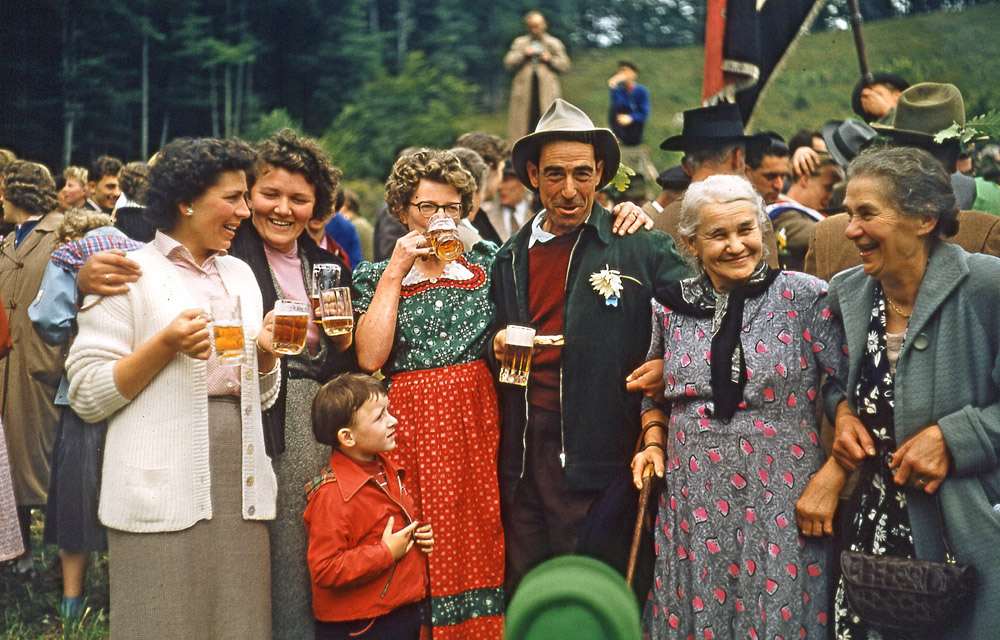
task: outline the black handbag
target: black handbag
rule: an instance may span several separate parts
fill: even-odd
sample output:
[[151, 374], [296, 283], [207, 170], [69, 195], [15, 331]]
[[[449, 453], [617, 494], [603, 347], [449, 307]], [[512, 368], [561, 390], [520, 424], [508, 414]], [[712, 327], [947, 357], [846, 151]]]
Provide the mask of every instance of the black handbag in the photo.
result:
[[[855, 613], [867, 624], [925, 634], [945, 629], [962, 614], [963, 608], [973, 593], [975, 577], [974, 567], [956, 562], [946, 534], [942, 538], [948, 555], [945, 562], [886, 556], [875, 556], [855, 551], [845, 550], [841, 552], [840, 562], [848, 602]], [[937, 502], [939, 514], [941, 502]]]

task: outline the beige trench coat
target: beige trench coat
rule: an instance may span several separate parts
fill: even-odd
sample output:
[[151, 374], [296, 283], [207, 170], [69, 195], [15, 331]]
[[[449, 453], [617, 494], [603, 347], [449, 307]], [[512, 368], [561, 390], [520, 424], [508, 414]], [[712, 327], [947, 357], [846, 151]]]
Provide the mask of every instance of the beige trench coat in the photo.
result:
[[559, 74], [568, 71], [570, 67], [570, 60], [561, 41], [551, 35], [543, 34], [541, 38], [542, 48], [552, 56], [547, 63], [539, 61], [534, 67], [530, 58], [525, 55], [525, 50], [532, 40], [532, 35], [523, 35], [515, 38], [504, 60], [505, 67], [514, 73], [510, 96], [510, 106], [508, 122], [508, 141], [512, 143], [529, 133], [530, 104], [533, 72], [537, 73], [539, 82], [539, 114], [543, 113], [554, 100], [561, 97], [561, 89]]
[[52, 453], [59, 413], [54, 402], [64, 365], [66, 346], [49, 346], [35, 333], [28, 315], [29, 305], [36, 296], [56, 240], [56, 231], [63, 217], [61, 213], [53, 212], [44, 216], [15, 250], [13, 231], [0, 243], [0, 295], [9, 319], [13, 348], [0, 363], [0, 402], [3, 430], [7, 442], [17, 506], [40, 506], [46, 504]]

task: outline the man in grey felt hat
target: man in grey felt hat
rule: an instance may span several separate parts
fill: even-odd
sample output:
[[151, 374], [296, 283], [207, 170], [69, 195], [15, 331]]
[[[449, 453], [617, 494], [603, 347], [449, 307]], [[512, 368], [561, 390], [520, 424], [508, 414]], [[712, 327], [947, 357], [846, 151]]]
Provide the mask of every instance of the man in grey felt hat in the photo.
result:
[[[872, 124], [879, 135], [889, 138], [889, 146], [910, 146], [920, 148], [931, 154], [950, 173], [960, 209], [958, 233], [947, 239], [972, 253], [976, 252], [1000, 256], [1000, 217], [976, 209], [982, 204], [975, 198], [978, 188], [996, 188], [996, 185], [982, 185], [971, 177], [954, 173], [961, 146], [956, 138], [937, 143], [934, 136], [955, 122], [965, 124], [965, 112], [963, 98], [958, 88], [951, 84], [927, 82], [914, 85], [902, 92], [890, 125]], [[843, 236], [848, 222], [847, 214], [836, 214], [818, 223], [813, 227], [803, 269], [808, 273], [827, 280], [840, 271], [862, 263], [855, 245]], [[855, 155], [860, 148], [844, 146], [850, 152]]]
[[526, 223], [498, 252], [492, 274], [493, 297], [497, 306], [494, 354], [501, 361], [506, 347], [506, 327], [512, 324], [533, 326], [539, 335], [562, 336], [562, 344], [535, 348], [527, 387], [500, 384], [503, 401], [499, 470], [508, 560], [507, 583], [511, 589], [530, 568], [550, 557], [573, 552], [579, 530], [588, 509], [615, 476], [627, 469], [638, 437], [641, 394], [626, 391], [626, 377], [645, 360], [650, 340], [650, 302], [654, 290], [688, 274], [668, 234], [653, 231], [621, 236], [613, 231], [610, 213], [594, 201], [596, 191], [608, 184], [619, 169], [620, 153], [617, 140], [609, 129], [597, 128], [581, 109], [557, 99], [542, 117], [535, 131], [517, 141], [512, 150], [512, 166], [524, 185], [537, 193], [544, 209]]

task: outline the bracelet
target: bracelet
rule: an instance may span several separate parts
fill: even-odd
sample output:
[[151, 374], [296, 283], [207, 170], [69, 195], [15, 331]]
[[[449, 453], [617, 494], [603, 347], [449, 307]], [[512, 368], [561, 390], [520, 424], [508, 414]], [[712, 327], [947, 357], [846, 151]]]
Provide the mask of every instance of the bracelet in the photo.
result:
[[667, 430], [667, 425], [661, 421], [655, 420], [649, 422], [643, 426], [640, 436], [640, 441], [643, 441], [646, 434], [649, 430], [655, 427], [660, 427], [665, 433]]
[[656, 447], [660, 448], [662, 453], [665, 455], [665, 448], [663, 444], [658, 442], [649, 442], [644, 444], [640, 451], [644, 451], [651, 447]]

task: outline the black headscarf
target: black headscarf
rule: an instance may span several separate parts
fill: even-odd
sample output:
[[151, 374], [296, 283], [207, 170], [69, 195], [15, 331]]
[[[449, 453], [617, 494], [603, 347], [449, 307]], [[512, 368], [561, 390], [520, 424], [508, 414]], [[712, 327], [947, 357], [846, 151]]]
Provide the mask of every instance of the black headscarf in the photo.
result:
[[765, 292], [777, 277], [779, 270], [771, 269], [762, 259], [747, 282], [727, 293], [716, 292], [707, 274], [667, 285], [656, 290], [653, 295], [659, 303], [680, 314], [701, 318], [712, 318], [711, 361], [710, 365], [712, 394], [716, 416], [724, 420], [730, 420], [743, 398], [743, 392], [747, 379], [746, 368], [740, 336], [742, 332], [744, 306], [747, 299], [757, 297]]

